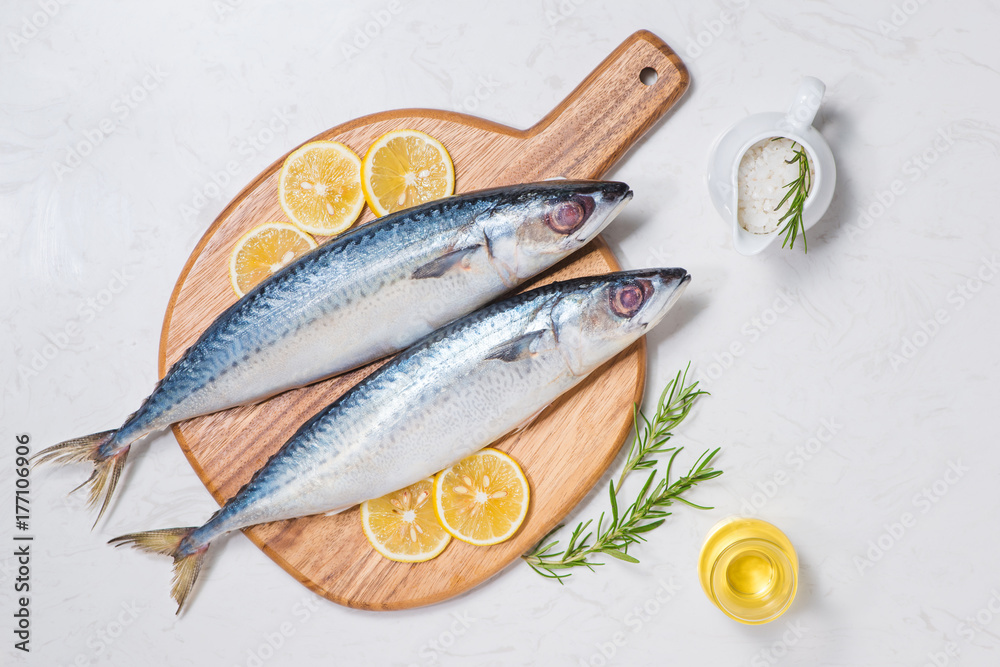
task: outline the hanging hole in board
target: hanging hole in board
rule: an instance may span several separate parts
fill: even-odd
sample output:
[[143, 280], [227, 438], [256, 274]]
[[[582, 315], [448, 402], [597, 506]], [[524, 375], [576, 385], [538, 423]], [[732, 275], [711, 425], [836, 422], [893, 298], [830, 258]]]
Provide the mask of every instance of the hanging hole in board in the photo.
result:
[[644, 67], [639, 74], [639, 78], [642, 84], [649, 86], [655, 84], [658, 78], [658, 73], [653, 67]]

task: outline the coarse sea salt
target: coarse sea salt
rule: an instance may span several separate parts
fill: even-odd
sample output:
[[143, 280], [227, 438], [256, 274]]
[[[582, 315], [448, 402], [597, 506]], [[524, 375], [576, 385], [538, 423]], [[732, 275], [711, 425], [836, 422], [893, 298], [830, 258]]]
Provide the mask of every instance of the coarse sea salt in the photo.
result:
[[[780, 211], [775, 210], [788, 191], [785, 185], [796, 180], [799, 175], [799, 163], [789, 164], [785, 161], [792, 159], [798, 146], [790, 139], [783, 137], [763, 139], [752, 145], [742, 157], [738, 172], [738, 221], [742, 228], [754, 234], [769, 234], [779, 229], [779, 220], [788, 209], [791, 200], [785, 202]], [[810, 158], [810, 184], [814, 178], [813, 160]]]

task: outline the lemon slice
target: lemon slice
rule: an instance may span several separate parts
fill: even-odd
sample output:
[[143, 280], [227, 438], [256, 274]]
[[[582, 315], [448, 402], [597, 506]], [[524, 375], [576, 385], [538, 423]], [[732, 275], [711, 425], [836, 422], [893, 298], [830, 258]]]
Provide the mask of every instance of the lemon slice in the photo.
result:
[[364, 204], [364, 195], [361, 185], [361, 161], [350, 148], [338, 142], [325, 141], [307, 143], [287, 157], [280, 171], [278, 189], [280, 205], [291, 221], [302, 230], [313, 234], [330, 236], [338, 234], [349, 228], [359, 216]]
[[432, 500], [433, 488], [433, 478], [427, 478], [408, 487], [373, 500], [364, 501], [361, 505], [361, 517], [363, 530], [373, 548], [388, 559], [401, 562], [421, 562], [429, 560], [440, 554], [451, 540], [451, 536], [442, 528], [435, 514]]
[[446, 149], [440, 142], [424, 132], [408, 129], [389, 131], [371, 145], [364, 158], [361, 171], [365, 198], [372, 210], [379, 216], [450, 195], [454, 192], [455, 176], [453, 163]]
[[506, 454], [495, 449], [487, 448], [438, 473], [434, 483], [435, 512], [445, 530], [458, 539], [476, 545], [490, 545], [502, 542], [513, 536], [524, 521], [529, 503], [529, 484], [519, 465]]
[[241, 297], [256, 285], [288, 264], [296, 258], [318, 247], [313, 238], [293, 225], [285, 222], [271, 222], [257, 226], [238, 240], [233, 249], [230, 259], [230, 277], [232, 286], [237, 295]]

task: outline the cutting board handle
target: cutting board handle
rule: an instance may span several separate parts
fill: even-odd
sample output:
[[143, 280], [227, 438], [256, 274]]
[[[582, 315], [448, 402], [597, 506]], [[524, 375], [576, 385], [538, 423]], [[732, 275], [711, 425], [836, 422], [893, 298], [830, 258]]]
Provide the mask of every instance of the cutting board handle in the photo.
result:
[[[649, 31], [641, 30], [631, 35], [613, 52], [560, 104], [528, 132], [529, 136], [520, 164], [550, 175], [554, 173], [570, 178], [599, 178], [660, 118], [674, 105], [688, 87], [689, 77], [685, 66], [671, 48]], [[557, 159], [560, 164], [557, 170], [552, 165]]]

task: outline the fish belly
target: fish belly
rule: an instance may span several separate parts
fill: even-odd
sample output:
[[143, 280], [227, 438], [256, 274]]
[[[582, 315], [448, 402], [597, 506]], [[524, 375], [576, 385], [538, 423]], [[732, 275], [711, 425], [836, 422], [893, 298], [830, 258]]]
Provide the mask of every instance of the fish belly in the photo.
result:
[[371, 275], [358, 282], [364, 287], [327, 302], [316, 296], [317, 289], [304, 290], [300, 301], [293, 296], [255, 314], [249, 323], [235, 322], [208, 340], [199, 343], [206, 350], [171, 372], [161, 388], [161, 405], [151, 404], [145, 426], [149, 430], [235, 406], [255, 402], [296, 387], [300, 387], [355, 368], [398, 351], [455, 318], [476, 308], [507, 289], [483, 254], [460, 271], [429, 279], [412, 279], [410, 266], [391, 275], [376, 262], [368, 264]]
[[225, 531], [255, 524], [339, 510], [404, 487], [429, 476], [507, 434], [583, 378], [571, 374], [558, 350], [552, 349], [514, 363], [492, 358], [469, 368], [459, 364], [424, 377], [407, 377], [408, 372], [418, 373], [434, 364], [423, 363], [412, 368], [401, 367], [389, 377], [380, 378], [376, 387], [314, 422], [307, 433], [300, 432], [297, 443], [291, 443], [276, 457], [235, 502], [233, 515], [226, 519]]

